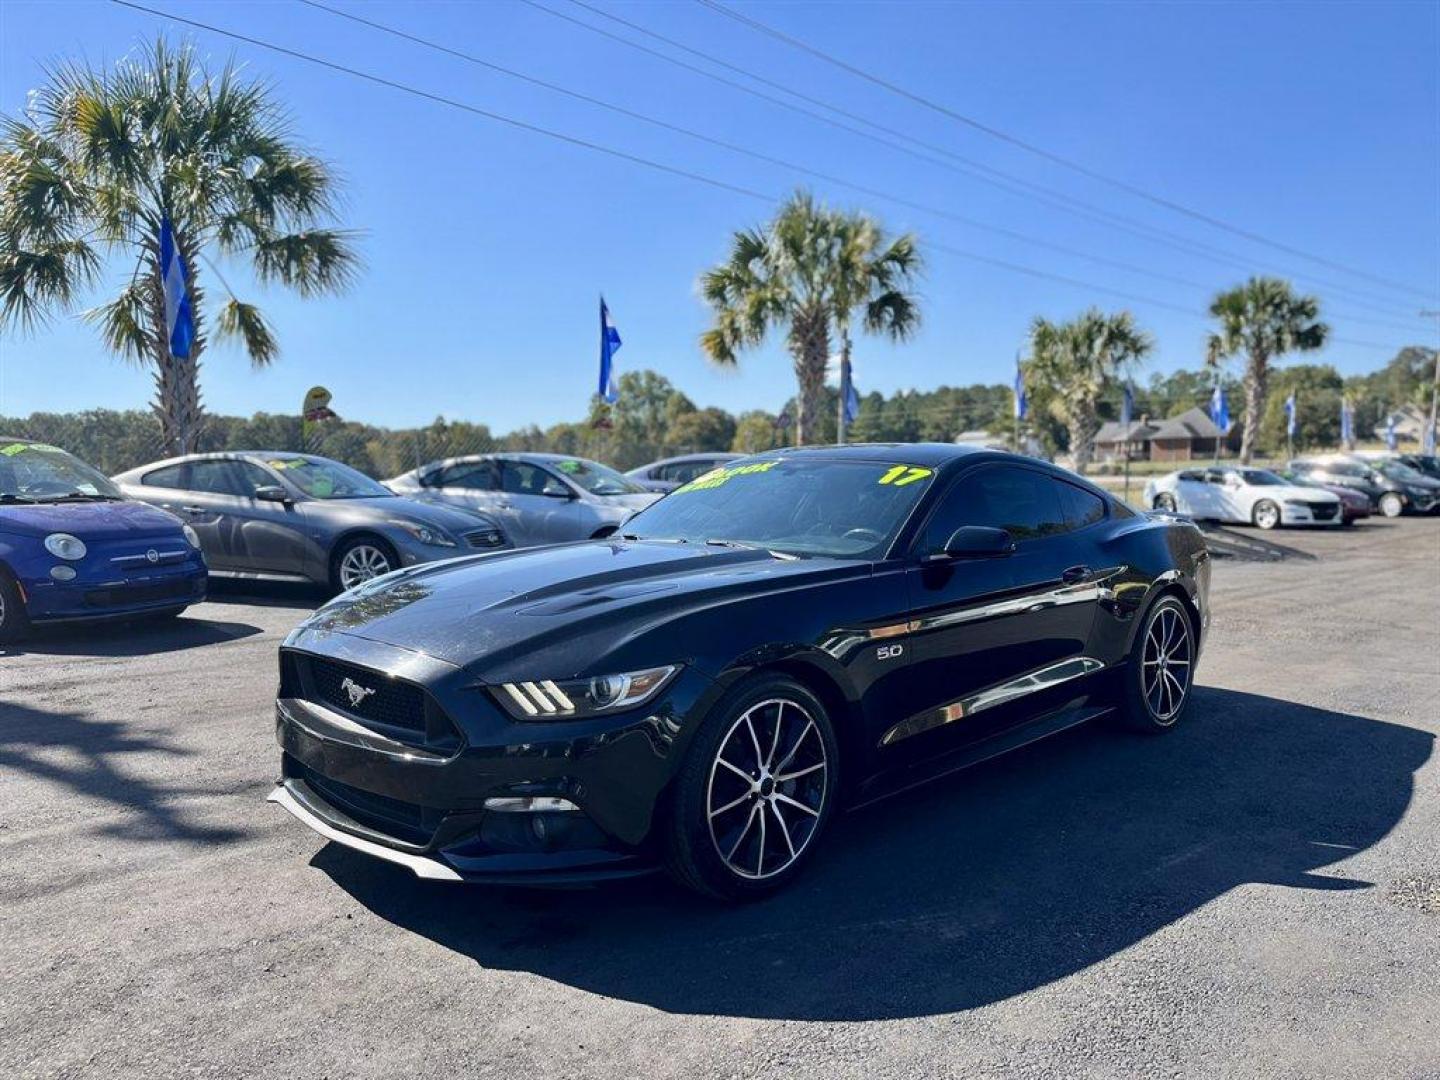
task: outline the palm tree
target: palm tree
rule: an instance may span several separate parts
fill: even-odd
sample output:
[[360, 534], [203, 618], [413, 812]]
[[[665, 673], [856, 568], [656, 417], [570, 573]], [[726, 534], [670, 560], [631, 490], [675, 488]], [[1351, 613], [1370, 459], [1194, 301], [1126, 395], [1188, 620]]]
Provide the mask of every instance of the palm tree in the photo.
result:
[[[267, 366], [278, 354], [277, 340], [259, 309], [232, 294], [208, 253], [244, 261], [261, 283], [279, 282], [306, 297], [346, 287], [358, 267], [350, 233], [323, 225], [333, 214], [337, 181], [328, 166], [296, 144], [268, 85], [242, 80], [232, 64], [216, 75], [207, 71], [189, 44], [171, 47], [162, 39], [108, 73], [77, 65], [61, 66], [35, 95], [22, 118], [0, 121], [0, 327], [28, 330], [73, 307], [99, 280], [108, 255], [127, 275], [115, 297], [84, 313], [110, 349], [136, 363], [153, 365], [157, 389], [154, 406], [167, 450], [177, 454], [194, 450], [204, 420], [196, 376], [209, 337], [199, 263], [206, 263], [228, 295], [213, 319], [213, 337], [239, 341], [254, 367]], [[188, 359], [170, 355], [159, 257], [161, 219], [170, 219], [197, 329]]]
[[914, 236], [907, 234], [889, 241], [879, 223], [862, 214], [830, 210], [802, 191], [790, 198], [767, 226], [735, 232], [727, 261], [703, 273], [699, 288], [716, 315], [714, 325], [701, 336], [701, 348], [715, 364], [734, 366], [742, 349], [761, 345], [772, 328], [784, 326], [798, 384], [796, 442], [806, 444], [819, 420], [832, 333], [839, 333], [848, 355], [849, 329], [857, 315], [865, 330], [902, 342], [912, 336], [921, 320], [916, 296], [909, 290], [922, 268]]
[[1070, 448], [1075, 470], [1082, 473], [1092, 458], [1094, 440], [1100, 426], [1098, 405], [1114, 381], [1153, 350], [1153, 338], [1137, 327], [1129, 312], [1106, 314], [1093, 307], [1072, 322], [1056, 324], [1037, 316], [1030, 331], [1030, 357], [1022, 368], [1027, 385], [1068, 428]]
[[1209, 312], [1219, 323], [1219, 331], [1209, 334], [1206, 359], [1217, 363], [1242, 351], [1247, 355], [1243, 381], [1245, 400], [1240, 458], [1243, 463], [1251, 462], [1262, 418], [1271, 361], [1291, 351], [1309, 351], [1322, 348], [1329, 334], [1329, 326], [1318, 321], [1319, 303], [1314, 296], [1297, 296], [1288, 281], [1267, 277], [1252, 277], [1243, 285], [1216, 295]]

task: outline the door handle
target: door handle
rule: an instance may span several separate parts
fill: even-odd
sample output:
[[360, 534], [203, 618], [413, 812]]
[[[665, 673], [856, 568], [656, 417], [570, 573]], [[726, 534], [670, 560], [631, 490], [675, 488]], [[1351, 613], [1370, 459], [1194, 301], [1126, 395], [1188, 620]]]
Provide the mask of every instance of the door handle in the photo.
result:
[[1065, 569], [1061, 574], [1061, 581], [1065, 584], [1075, 584], [1083, 581], [1090, 577], [1091, 572], [1089, 567], [1084, 565], [1077, 565]]
[[180, 507], [181, 510], [186, 513], [193, 516], [203, 515], [206, 510], [202, 507], [190, 505], [185, 505]]

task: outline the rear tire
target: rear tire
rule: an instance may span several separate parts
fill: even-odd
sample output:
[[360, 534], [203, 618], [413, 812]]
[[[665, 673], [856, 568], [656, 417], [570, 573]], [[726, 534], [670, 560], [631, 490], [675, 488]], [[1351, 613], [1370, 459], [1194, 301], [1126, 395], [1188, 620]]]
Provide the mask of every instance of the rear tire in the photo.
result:
[[725, 901], [754, 900], [787, 886], [810, 859], [833, 812], [839, 783], [837, 742], [824, 705], [805, 686], [788, 677], [772, 673], [744, 680], [711, 710], [696, 733], [675, 784], [664, 837], [667, 871], [681, 884], [701, 894]]
[[0, 643], [9, 643], [19, 641], [29, 633], [30, 622], [17, 584], [7, 571], [0, 569]]
[[1395, 518], [1402, 515], [1404, 508], [1404, 500], [1397, 492], [1385, 492], [1379, 499], [1378, 507], [1382, 515], [1387, 518]]
[[1146, 613], [1128, 660], [1122, 670], [1116, 718], [1121, 726], [1129, 730], [1146, 734], [1161, 734], [1176, 727], [1189, 708], [1196, 655], [1195, 633], [1188, 609], [1175, 595], [1166, 593]]

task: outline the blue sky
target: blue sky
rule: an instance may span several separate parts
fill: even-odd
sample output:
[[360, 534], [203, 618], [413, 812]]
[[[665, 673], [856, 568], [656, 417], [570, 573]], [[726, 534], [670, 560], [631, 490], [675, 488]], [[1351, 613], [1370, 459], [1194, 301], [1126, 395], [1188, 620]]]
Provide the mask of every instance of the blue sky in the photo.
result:
[[[1436, 340], [1414, 313], [1440, 292], [1440, 4], [735, 3], [748, 14], [1045, 149], [1265, 236], [1428, 292], [1431, 299], [1316, 265], [1186, 219], [995, 140], [816, 60], [692, 2], [586, 2], [998, 170], [1239, 256], [1256, 271], [1281, 272], [1318, 292], [1337, 339], [1322, 356], [1348, 374], [1380, 366], [1396, 345]], [[310, 384], [329, 385], [342, 416], [398, 426], [448, 415], [507, 429], [581, 417], [593, 388], [598, 344], [596, 294], [604, 291], [623, 339], [619, 369], [656, 368], [703, 406], [777, 409], [794, 387], [779, 341], [725, 372], [708, 365], [695, 344], [708, 319], [694, 285], [700, 271], [723, 256], [731, 229], [764, 220], [768, 204], [569, 146], [106, 2], [0, 4], [0, 108], [14, 116], [48, 63], [77, 56], [106, 65], [161, 29], [188, 33], [218, 63], [233, 53], [288, 101], [298, 134], [346, 177], [345, 224], [363, 230], [364, 278], [344, 297], [304, 302], [226, 269], [235, 292], [262, 303], [282, 343], [278, 365], [256, 374], [234, 350], [207, 353], [201, 381], [212, 412], [295, 411]], [[903, 348], [862, 341], [855, 376], [862, 391], [1007, 380], [1032, 316], [1068, 317], [1091, 303], [1130, 309], [1157, 337], [1156, 370], [1199, 363], [1208, 295], [1246, 272], [1107, 227], [906, 156], [683, 71], [520, 3], [331, 3], [494, 62], [896, 196], [1150, 271], [1139, 275], [993, 234], [663, 132], [294, 3], [152, 1], [152, 6], [315, 54], [423, 89], [778, 197], [803, 182], [829, 202], [874, 211], [893, 230], [1089, 284], [1039, 280], [929, 248], [922, 334]], [[0, 339], [0, 413], [146, 405], [150, 376], [105, 354], [89, 328], [65, 316], [30, 337]], [[544, 4], [634, 39], [639, 35], [562, 0]], [[1105, 295], [1102, 287], [1163, 301], [1195, 314]]]

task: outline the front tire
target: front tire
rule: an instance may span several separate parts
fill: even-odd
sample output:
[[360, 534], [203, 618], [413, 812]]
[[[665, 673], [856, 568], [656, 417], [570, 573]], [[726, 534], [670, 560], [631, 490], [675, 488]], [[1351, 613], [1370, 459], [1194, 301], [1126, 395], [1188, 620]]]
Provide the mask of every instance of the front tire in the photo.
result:
[[399, 567], [399, 558], [389, 545], [376, 537], [360, 536], [348, 540], [335, 551], [331, 561], [331, 583], [336, 592], [343, 592]]
[[17, 585], [7, 571], [0, 569], [0, 643], [9, 643], [18, 641], [27, 635], [30, 629], [30, 622]]
[[1280, 508], [1273, 500], [1265, 499], [1256, 504], [1252, 512], [1252, 521], [1255, 526], [1266, 531], [1273, 530], [1281, 524], [1282, 516]]
[[710, 711], [697, 732], [675, 785], [665, 839], [667, 869], [678, 882], [708, 897], [730, 901], [757, 899], [777, 891], [793, 880], [810, 858], [833, 811], [838, 787], [838, 746], [830, 719], [818, 698], [799, 682], [775, 673], [745, 680]]
[[1379, 498], [1379, 511], [1387, 518], [1395, 518], [1401, 516], [1404, 510], [1404, 499], [1396, 492], [1386, 492]]
[[1189, 706], [1196, 655], [1195, 632], [1188, 610], [1176, 596], [1167, 594], [1161, 597], [1147, 612], [1129, 659], [1123, 669], [1117, 716], [1123, 727], [1142, 733], [1157, 734], [1173, 729], [1183, 717]]

